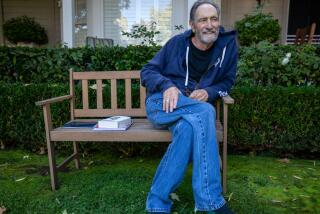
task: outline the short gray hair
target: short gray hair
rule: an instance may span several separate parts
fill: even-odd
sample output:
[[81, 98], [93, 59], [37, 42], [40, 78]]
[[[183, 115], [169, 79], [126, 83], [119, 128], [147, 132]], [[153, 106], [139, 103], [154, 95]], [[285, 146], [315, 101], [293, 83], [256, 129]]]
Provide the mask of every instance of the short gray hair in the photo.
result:
[[195, 21], [195, 17], [196, 11], [198, 8], [200, 6], [204, 4], [208, 4], [213, 6], [216, 10], [219, 18], [220, 16], [220, 7], [215, 3], [211, 0], [197, 0], [193, 5], [190, 11], [190, 19], [193, 23]]

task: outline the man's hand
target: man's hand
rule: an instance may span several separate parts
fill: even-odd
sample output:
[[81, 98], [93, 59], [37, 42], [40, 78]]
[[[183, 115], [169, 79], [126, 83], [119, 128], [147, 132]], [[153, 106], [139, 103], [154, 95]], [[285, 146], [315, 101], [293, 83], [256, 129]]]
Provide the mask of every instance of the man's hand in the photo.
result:
[[164, 91], [163, 96], [163, 111], [167, 112], [165, 113], [171, 112], [176, 108], [178, 100], [179, 94], [180, 93], [181, 93], [179, 89], [175, 87], [171, 87]]
[[202, 101], [206, 102], [208, 99], [208, 94], [206, 90], [202, 89], [196, 89], [198, 90], [194, 90], [190, 95], [189, 98], [196, 99], [194, 100]]

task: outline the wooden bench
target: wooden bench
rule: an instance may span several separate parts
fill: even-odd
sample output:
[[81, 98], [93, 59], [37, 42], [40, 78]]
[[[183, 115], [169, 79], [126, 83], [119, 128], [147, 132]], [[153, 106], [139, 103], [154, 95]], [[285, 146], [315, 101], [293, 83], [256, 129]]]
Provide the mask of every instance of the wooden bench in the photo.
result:
[[[140, 71], [106, 71], [74, 72], [70, 69], [70, 94], [54, 98], [36, 102], [36, 105], [42, 106], [44, 118], [48, 155], [51, 183], [52, 190], [58, 189], [57, 172], [73, 160], [75, 160], [75, 165], [78, 170], [80, 167], [80, 163], [77, 142], [81, 141], [128, 142], [171, 142], [171, 136], [170, 131], [155, 129], [152, 125], [146, 118], [145, 105], [145, 99], [146, 95], [145, 88], [140, 85], [139, 91], [140, 95], [140, 107], [136, 108], [132, 108], [132, 80], [139, 81], [140, 77]], [[94, 131], [90, 128], [76, 128], [70, 129], [61, 127], [53, 129], [52, 125], [50, 105], [64, 100], [70, 100], [71, 121], [96, 121], [102, 118], [115, 115], [127, 115], [133, 118], [133, 125], [126, 131]], [[222, 151], [223, 157], [222, 164], [222, 178], [223, 192], [226, 193], [227, 155], [227, 132], [228, 104], [233, 104], [234, 100], [228, 96], [222, 99], [223, 107], [223, 126], [220, 120], [221, 102], [217, 100], [216, 110], [217, 114], [216, 116], [217, 142], [223, 142]], [[56, 166], [54, 142], [60, 142], [67, 141], [73, 142], [73, 153], [60, 164]], [[125, 92], [125, 108], [119, 108], [117, 102], [117, 80], [124, 80]], [[103, 100], [103, 82], [108, 81], [111, 87], [111, 108], [105, 110], [103, 103], [108, 101]], [[96, 84], [96, 108], [93, 109], [89, 108], [89, 82], [94, 80]], [[75, 108], [75, 87], [76, 83], [82, 87], [82, 108], [79, 109]]]

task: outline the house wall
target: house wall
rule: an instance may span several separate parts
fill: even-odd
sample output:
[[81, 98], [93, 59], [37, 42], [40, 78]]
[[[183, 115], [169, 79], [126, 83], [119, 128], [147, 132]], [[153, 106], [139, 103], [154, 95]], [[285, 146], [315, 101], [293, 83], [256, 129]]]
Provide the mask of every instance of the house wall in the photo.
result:
[[[233, 29], [235, 22], [244, 18], [245, 14], [252, 13], [256, 7], [257, 2], [253, 0], [221, 0], [222, 14], [221, 24], [227, 29]], [[286, 38], [287, 32], [287, 28], [289, 9], [289, 0], [269, 0], [265, 2], [263, 9], [263, 13], [271, 13], [276, 20], [277, 18], [281, 27], [281, 42], [284, 43]]]
[[0, 30], [0, 44], [1, 46], [4, 42], [3, 33], [2, 27], [3, 23], [3, 10], [2, 3], [3, 5], [3, 0], [0, 0], [0, 27], [1, 25]]
[[[59, 1], [57, 0], [3, 0], [4, 21], [14, 17], [25, 15], [32, 17], [34, 17], [36, 21], [40, 23], [46, 29], [48, 36], [50, 46], [60, 42], [60, 16]], [[1, 35], [2, 37], [2, 32]]]

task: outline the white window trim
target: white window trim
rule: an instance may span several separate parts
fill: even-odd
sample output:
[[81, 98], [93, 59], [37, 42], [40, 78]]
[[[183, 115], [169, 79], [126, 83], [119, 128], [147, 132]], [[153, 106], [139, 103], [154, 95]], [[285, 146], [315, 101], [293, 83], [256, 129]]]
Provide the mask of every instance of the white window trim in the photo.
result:
[[86, 1], [87, 7], [87, 14], [88, 36], [96, 37], [100, 38], [104, 38], [104, 24], [103, 26], [104, 20], [104, 14], [103, 7], [104, 9], [103, 0], [88, 0]]
[[67, 47], [72, 48], [74, 45], [74, 0], [62, 0], [62, 18], [61, 16], [62, 22], [61, 21], [62, 26], [61, 28], [62, 30], [62, 34], [61, 32], [62, 38], [62, 43], [66, 45]]

